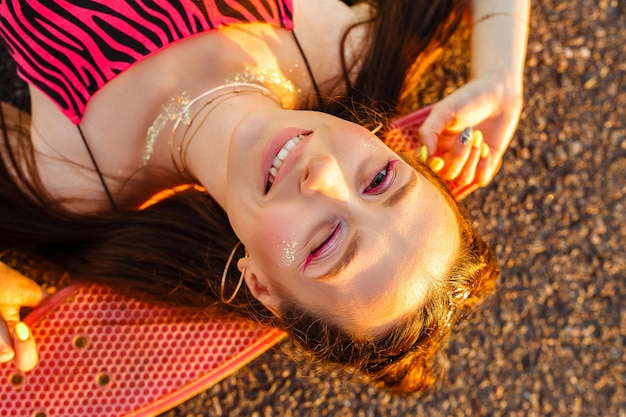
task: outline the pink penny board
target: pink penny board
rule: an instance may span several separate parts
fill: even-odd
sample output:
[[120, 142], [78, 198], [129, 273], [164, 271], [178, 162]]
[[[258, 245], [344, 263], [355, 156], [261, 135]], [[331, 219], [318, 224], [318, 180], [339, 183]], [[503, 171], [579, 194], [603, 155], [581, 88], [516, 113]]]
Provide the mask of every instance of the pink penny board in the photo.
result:
[[11, 364], [0, 364], [0, 416], [42, 417], [149, 416], [164, 412], [206, 389], [254, 359], [285, 336], [283, 331], [255, 326], [238, 320], [219, 319], [170, 307], [157, 307], [112, 293], [108, 288], [94, 286], [71, 286], [60, 291], [31, 313], [25, 320], [31, 326], [40, 350], [40, 364], [30, 373], [21, 373]]
[[397, 152], [403, 151], [406, 152], [415, 152], [418, 146], [419, 136], [418, 130], [432, 110], [432, 106], [428, 106], [408, 114], [395, 120], [391, 125], [390, 131], [385, 140], [386, 144], [392, 149]]
[[[233, 319], [221, 319], [170, 307], [159, 307], [119, 295], [104, 287], [75, 285], [61, 290], [29, 314], [25, 320], [31, 327], [40, 351], [40, 363], [32, 372], [22, 374], [10, 363], [0, 365], [0, 415], [26, 417], [87, 417], [152, 416], [166, 411], [207, 389], [254, 359], [285, 337], [284, 331], [264, 328]], [[431, 109], [425, 108], [396, 120], [388, 140], [389, 146], [396, 150], [413, 151], [417, 146], [417, 130]]]

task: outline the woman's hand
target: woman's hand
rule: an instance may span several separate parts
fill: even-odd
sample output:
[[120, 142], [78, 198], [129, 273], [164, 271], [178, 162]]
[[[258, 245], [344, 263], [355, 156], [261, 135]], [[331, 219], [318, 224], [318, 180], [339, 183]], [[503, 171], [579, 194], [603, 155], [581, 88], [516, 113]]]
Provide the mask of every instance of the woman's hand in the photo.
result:
[[[428, 160], [438, 157], [443, 158], [443, 166], [437, 172], [447, 183], [450, 189], [459, 199], [464, 197], [479, 187], [487, 185], [499, 170], [503, 155], [509, 145], [519, 121], [522, 105], [522, 93], [521, 82], [501, 81], [495, 78], [475, 78], [436, 104], [420, 129], [420, 140], [428, 149]], [[471, 127], [475, 133], [465, 145], [460, 139], [461, 134], [466, 127]]]
[[20, 307], [34, 307], [40, 303], [47, 294], [38, 284], [1, 262], [0, 264], [0, 362], [4, 363], [13, 360], [19, 370], [26, 372], [32, 370], [38, 362], [38, 354], [36, 344], [29, 328], [20, 318]]

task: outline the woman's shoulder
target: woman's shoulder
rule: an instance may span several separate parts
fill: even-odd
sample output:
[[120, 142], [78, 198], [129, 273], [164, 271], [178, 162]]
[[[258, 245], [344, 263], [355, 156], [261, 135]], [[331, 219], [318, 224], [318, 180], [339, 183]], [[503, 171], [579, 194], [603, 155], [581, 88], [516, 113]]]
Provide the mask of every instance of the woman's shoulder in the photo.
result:
[[[308, 0], [294, 0], [294, 30], [316, 75], [321, 80], [330, 80], [335, 81], [338, 77], [343, 78], [343, 69], [340, 65], [341, 61], [342, 45], [344, 46], [343, 53], [348, 66], [353, 68], [356, 74], [359, 68], [358, 64], [363, 54], [368, 48], [367, 25], [354, 25], [368, 19], [370, 14], [369, 4], [363, 3], [350, 7], [340, 0], [320, 0], [315, 2]], [[336, 87], [331, 84], [331, 88]]]

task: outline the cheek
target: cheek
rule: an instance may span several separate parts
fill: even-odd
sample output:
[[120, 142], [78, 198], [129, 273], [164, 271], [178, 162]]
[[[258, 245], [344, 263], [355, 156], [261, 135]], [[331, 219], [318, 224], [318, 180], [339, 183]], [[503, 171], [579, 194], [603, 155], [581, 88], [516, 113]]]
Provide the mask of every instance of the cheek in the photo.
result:
[[285, 269], [292, 268], [296, 260], [296, 253], [300, 248], [301, 244], [296, 229], [299, 220], [286, 212], [282, 215], [269, 217], [261, 219], [256, 223], [250, 247], [254, 249], [262, 258], [261, 262], [272, 269]]

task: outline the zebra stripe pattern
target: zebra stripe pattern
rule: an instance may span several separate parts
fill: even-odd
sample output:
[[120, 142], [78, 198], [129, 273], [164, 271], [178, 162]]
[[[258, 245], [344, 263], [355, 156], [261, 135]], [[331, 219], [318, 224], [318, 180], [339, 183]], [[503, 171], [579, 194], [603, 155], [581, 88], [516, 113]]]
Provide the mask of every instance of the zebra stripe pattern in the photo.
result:
[[220, 27], [245, 22], [264, 22], [288, 29], [293, 27], [293, 0], [37, 0], [0, 0], [0, 32], [18, 66], [18, 75], [50, 97], [73, 123], [79, 123], [89, 100], [102, 86], [129, 67], [170, 44], [194, 35]]

